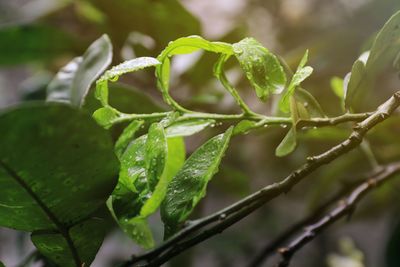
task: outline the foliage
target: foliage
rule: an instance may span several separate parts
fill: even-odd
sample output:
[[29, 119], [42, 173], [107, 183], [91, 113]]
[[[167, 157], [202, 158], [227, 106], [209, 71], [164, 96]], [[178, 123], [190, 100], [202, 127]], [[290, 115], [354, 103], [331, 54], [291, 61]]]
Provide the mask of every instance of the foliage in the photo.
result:
[[[235, 43], [209, 41], [197, 35], [181, 37], [169, 43], [158, 56], [133, 58], [106, 70], [112, 62], [113, 48], [108, 35], [103, 35], [89, 46], [82, 56], [74, 58], [58, 72], [48, 85], [46, 101], [22, 104], [2, 112], [0, 116], [0, 226], [30, 232], [32, 241], [42, 256], [59, 266], [89, 266], [94, 259], [108, 229], [108, 214], [128, 236], [145, 249], [157, 246], [147, 219], [159, 210], [164, 227], [164, 246], [178, 242], [196, 227], [220, 220], [221, 229], [213, 228], [221, 231], [260, 206], [266, 201], [286, 191], [315, 169], [358, 146], [367, 132], [390, 115], [398, 105], [396, 95], [374, 112], [353, 113], [363, 107], [359, 102], [359, 96], [367, 93], [367, 87], [372, 87], [379, 73], [391, 62], [399, 63], [400, 15], [398, 11], [383, 27], [376, 37], [369, 52], [365, 52], [355, 61], [349, 74], [343, 79], [335, 77], [331, 80], [332, 89], [339, 99], [337, 109], [342, 113], [336, 117], [327, 117], [315, 97], [300, 85], [313, 73], [313, 68], [306, 65], [309, 55], [307, 49], [293, 74], [284, 61], [253, 38], [245, 38]], [[286, 135], [274, 150], [277, 157], [284, 157], [295, 151], [298, 141], [298, 134], [307, 135], [311, 127], [333, 126], [347, 122], [360, 122], [347, 141], [318, 157], [310, 157], [304, 167], [280, 183], [276, 183], [209, 217], [198, 219], [197, 224], [189, 221], [201, 200], [205, 197], [208, 185], [219, 169], [224, 156], [235, 137], [269, 126], [279, 126], [285, 129]], [[213, 71], [215, 77], [231, 96], [240, 109], [240, 113], [226, 114], [195, 111], [181, 105], [171, 93], [171, 61], [174, 56], [189, 54], [203, 50], [217, 55]], [[230, 59], [234, 59], [261, 102], [275, 103], [276, 112], [269, 116], [254, 111], [224, 74]], [[154, 67], [157, 87], [168, 109], [153, 103], [151, 99], [116, 83], [120, 76]], [[59, 33], [67, 45], [74, 40], [62, 32], [52, 30], [43, 32], [41, 26], [33, 26], [27, 30], [10, 28], [0, 32], [9, 43], [15, 38], [32, 43], [32, 50], [46, 51], [49, 42]], [[139, 11], [143, 1], [129, 1], [116, 5], [101, 0], [97, 10], [88, 3], [81, 11], [91, 13], [89, 19], [102, 22], [102, 12], [118, 12], [122, 8], [133, 8], [139, 17], [143, 11]], [[186, 158], [184, 138], [195, 135], [215, 126], [219, 133], [205, 141]], [[64, 51], [64, 46], [56, 46], [38, 58], [44, 60]], [[28, 51], [17, 57], [16, 62], [37, 60], [37, 55]], [[168, 1], [158, 4], [158, 9], [181, 10], [181, 6]], [[149, 25], [147, 33], [166, 41], [155, 25]], [[224, 218], [238, 211], [243, 211], [231, 221]], [[31, 31], [39, 31], [40, 40], [32, 39]], [[366, 144], [363, 152], [371, 159], [373, 155]], [[11, 55], [0, 60], [0, 64], [9, 64]], [[178, 253], [186, 246], [177, 246], [170, 254]], [[128, 18], [116, 16], [113, 24]], [[167, 20], [171, 27], [180, 21]], [[112, 143], [111, 134], [118, 137]], [[391, 176], [398, 170], [388, 171]], [[394, 237], [390, 244], [398, 242]], [[214, 234], [211, 230], [203, 235]], [[113, 131], [120, 126], [122, 131]], [[94, 84], [95, 91], [89, 91]]]

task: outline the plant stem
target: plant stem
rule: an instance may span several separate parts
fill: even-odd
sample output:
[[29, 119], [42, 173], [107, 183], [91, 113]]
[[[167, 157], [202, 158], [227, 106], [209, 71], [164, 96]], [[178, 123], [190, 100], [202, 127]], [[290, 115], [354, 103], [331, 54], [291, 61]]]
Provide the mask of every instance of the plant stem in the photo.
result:
[[[191, 112], [184, 112], [177, 121], [184, 121], [194, 119], [211, 119], [219, 121], [232, 121], [249, 120], [259, 122], [252, 128], [255, 129], [268, 125], [282, 125], [291, 126], [293, 123], [291, 117], [279, 117], [267, 116], [253, 113], [249, 114], [244, 113], [240, 114], [226, 114], [208, 113], [189, 111]], [[314, 127], [334, 126], [335, 125], [347, 122], [358, 122], [363, 120], [372, 114], [370, 111], [365, 113], [346, 114], [330, 118], [314, 118], [306, 120], [299, 120], [296, 125], [297, 128]], [[146, 114], [130, 114], [120, 113], [119, 118], [113, 122], [116, 123], [126, 122], [136, 120], [157, 119], [161, 119], [165, 118], [173, 113], [173, 111], [169, 111], [167, 112], [161, 112]]]
[[278, 267], [288, 267], [291, 259], [296, 252], [313, 239], [321, 232], [330, 225], [347, 214], [351, 213], [354, 209], [356, 204], [370, 191], [388, 180], [400, 172], [400, 163], [395, 163], [385, 166], [384, 168], [373, 175], [363, 183], [355, 188], [346, 198], [338, 202], [337, 207], [321, 218], [313, 223], [305, 227], [303, 233], [292, 241], [289, 245], [278, 250], [282, 257], [281, 261], [279, 262]]

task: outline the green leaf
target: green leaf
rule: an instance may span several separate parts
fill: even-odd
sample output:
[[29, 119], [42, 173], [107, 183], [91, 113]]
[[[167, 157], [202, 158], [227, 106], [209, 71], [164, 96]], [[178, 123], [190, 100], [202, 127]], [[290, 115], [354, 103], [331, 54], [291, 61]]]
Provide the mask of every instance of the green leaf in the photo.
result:
[[326, 117], [326, 116], [320, 105], [313, 95], [306, 90], [300, 87], [299, 86], [295, 92], [295, 98], [297, 102], [301, 102], [311, 117]]
[[97, 110], [93, 113], [93, 117], [99, 125], [105, 128], [106, 129], [110, 128], [113, 124], [118, 122], [119, 117], [119, 113], [114, 109], [108, 106], [107, 107], [103, 107]]
[[153, 123], [150, 127], [148, 134], [146, 145], [145, 156], [145, 160], [146, 174], [149, 190], [153, 192], [164, 170], [167, 154], [168, 150], [166, 137], [162, 125], [158, 123]]
[[[120, 158], [121, 164], [119, 182], [121, 183], [133, 192], [138, 192], [149, 197], [162, 173], [164, 169], [167, 150], [167, 144], [164, 131], [161, 125], [156, 123], [150, 127], [148, 135], [145, 135], [138, 138], [131, 142]], [[136, 184], [137, 180], [142, 188], [142, 192], [138, 189]]]
[[0, 260], [0, 267], [5, 267], [5, 266]]
[[366, 63], [366, 67], [367, 71], [372, 73], [376, 73], [381, 70], [394, 60], [400, 49], [400, 11], [398, 11], [388, 20], [379, 32], [376, 37], [371, 48], [369, 57]]
[[49, 84], [47, 88], [47, 101], [58, 102], [64, 102], [69, 104], [71, 100], [71, 95], [73, 82], [77, 72], [79, 66], [82, 62], [82, 57], [76, 57], [72, 60], [59, 71], [55, 77]]
[[183, 139], [178, 137], [173, 138], [167, 138], [168, 152], [164, 170], [162, 175], [154, 191], [149, 199], [145, 202], [140, 211], [140, 216], [147, 217], [156, 211], [165, 197], [168, 185], [172, 179], [182, 167], [184, 163], [185, 159], [185, 147]]
[[289, 154], [295, 149], [296, 145], [296, 132], [295, 127], [292, 127], [288, 132], [277, 148], [275, 152], [276, 156], [281, 157], [285, 156]]
[[24, 231], [41, 231], [56, 230], [66, 238], [65, 228], [73, 227], [87, 218], [96, 210], [103, 205], [115, 186], [118, 169], [118, 161], [114, 154], [111, 140], [107, 132], [99, 127], [86, 113], [82, 113], [65, 105], [53, 104], [37, 104], [20, 106], [0, 115], [0, 172], [0, 187], [3, 191], [0, 195], [0, 225], [6, 227]]
[[203, 130], [209, 126], [214, 124], [215, 122], [216, 121], [212, 120], [192, 119], [194, 120], [187, 120], [180, 122], [173, 123], [172, 125], [166, 128], [166, 136], [169, 138], [173, 137], [186, 136], [190, 136], [199, 132]]
[[[140, 245], [145, 248], [148, 248], [154, 245], [151, 232], [147, 225], [146, 218], [156, 211], [165, 197], [167, 187], [173, 176], [176, 174], [183, 164], [185, 157], [185, 150], [184, 143], [182, 138], [171, 138], [167, 140], [168, 146], [168, 154], [163, 173], [158, 183], [153, 191], [149, 193], [148, 189], [143, 189], [143, 192], [139, 193], [132, 193], [131, 191], [121, 184], [117, 186], [117, 188], [114, 192], [111, 201], [111, 210], [122, 229], [134, 240]], [[142, 198], [140, 195], [146, 195], [151, 197]], [[146, 185], [146, 181], [143, 178], [142, 184]], [[141, 185], [138, 183], [135, 185], [139, 188]]]
[[125, 233], [126, 233], [135, 241], [141, 246], [146, 249], [148, 249], [154, 247], [155, 242], [154, 241], [153, 235], [151, 230], [146, 219], [142, 217], [138, 216], [140, 217], [136, 217], [129, 219], [124, 219], [120, 220], [120, 225], [123, 229]]
[[183, 37], [169, 43], [167, 47], [165, 48], [157, 58], [162, 64], [156, 67], [156, 75], [158, 79], [158, 85], [160, 90], [165, 94], [169, 92], [170, 62], [169, 58], [175, 55], [188, 54], [196, 51], [202, 49], [210, 52], [226, 54], [230, 55], [233, 53], [231, 44], [220, 42], [211, 42], [206, 40], [199, 36], [193, 35], [194, 36]]
[[[69, 233], [72, 241], [78, 253], [81, 260], [80, 265], [89, 266], [94, 259], [103, 241], [105, 234], [105, 227], [106, 225], [103, 220], [92, 218], [76, 225], [69, 229]], [[61, 234], [50, 231], [39, 231], [33, 233], [31, 237], [33, 243], [44, 256], [50, 259], [59, 266], [72, 267], [77, 267], [76, 263], [72, 254], [68, 243]]]
[[259, 122], [247, 120], [242, 120], [235, 126], [233, 131], [233, 135], [243, 134], [247, 134], [251, 129], [259, 128], [262, 123], [262, 121]]
[[139, 57], [141, 58], [136, 58], [122, 63], [114, 67], [110, 70], [106, 71], [104, 75], [100, 77], [96, 84], [96, 98], [99, 99], [103, 106], [108, 106], [108, 81], [116, 82], [121, 75], [128, 73], [133, 72], [149, 67], [158, 65], [161, 63], [157, 59], [149, 57]]
[[306, 63], [308, 59], [308, 50], [307, 50], [302, 58], [296, 71], [292, 78], [286, 91], [280, 100], [279, 105], [280, 110], [285, 113], [289, 112], [290, 103], [289, 102], [290, 97], [294, 94], [295, 90], [301, 83], [302, 82], [312, 74], [313, 70], [313, 68], [309, 66], [304, 66]]
[[338, 98], [339, 97], [342, 101], [344, 98], [344, 96], [343, 79], [339, 77], [334, 76], [336, 77], [332, 77], [330, 81], [330, 85], [332, 90]]
[[254, 88], [258, 97], [262, 100], [266, 100], [270, 94], [279, 94], [283, 91], [286, 84], [286, 75], [277, 57], [253, 38], [246, 38], [237, 43], [233, 44], [233, 49], [234, 53], [246, 75], [251, 84]]
[[233, 130], [231, 127], [223, 134], [218, 135], [209, 140], [194, 152], [186, 161], [181, 169], [172, 180], [167, 189], [166, 196], [161, 206], [161, 213], [162, 219], [165, 225], [165, 237], [168, 237], [176, 231], [181, 223], [185, 221], [191, 213], [196, 205], [205, 195], [207, 184], [218, 170], [219, 165], [227, 148]]
[[118, 157], [121, 157], [124, 152], [129, 144], [133, 139], [135, 134], [140, 128], [143, 125], [144, 121], [136, 120], [132, 122], [123, 130], [123, 131], [121, 135], [119, 137], [115, 144], [115, 152]]
[[361, 87], [362, 86], [366, 85], [367, 78], [366, 71], [366, 63], [369, 56], [369, 52], [365, 52], [355, 61], [352, 67], [351, 73], [350, 73], [345, 77], [344, 82], [345, 107], [348, 109], [354, 105], [353, 100]]
[[138, 138], [131, 142], [122, 155], [120, 159], [121, 165], [119, 176], [119, 182], [131, 191], [136, 192], [138, 191], [135, 186], [135, 182], [137, 179], [146, 180], [145, 165], [144, 156], [145, 158], [145, 147], [147, 139], [147, 134]]
[[70, 36], [59, 28], [55, 28], [37, 24], [33, 24], [29, 25], [23, 25], [4, 27], [0, 29], [0, 56], [0, 65], [9, 65], [24, 64], [32, 62], [47, 62], [61, 55], [71, 52], [74, 45], [74, 42]]
[[354, 63], [346, 90], [345, 99], [346, 109], [352, 107], [357, 109], [364, 98], [363, 96], [369, 92], [375, 82], [377, 74], [394, 61], [400, 50], [400, 12], [397, 12], [388, 20], [376, 36], [369, 53], [366, 52]]
[[[185, 156], [185, 152], [184, 143], [182, 138], [169, 138], [165, 144], [165, 135], [163, 138], [163, 130], [160, 124], [153, 124], [149, 132], [148, 136], [143, 136], [132, 142], [136, 151], [134, 159], [136, 166], [130, 170], [130, 174], [135, 173], [139, 173], [139, 178], [134, 178], [134, 188], [138, 190], [129, 192], [130, 189], [125, 186], [121, 176], [120, 179], [121, 187], [113, 193], [112, 208], [120, 210], [115, 212], [115, 216], [121, 228], [134, 240], [145, 249], [155, 245], [150, 230], [147, 225], [146, 218], [156, 211], [164, 198], [168, 184], [183, 164]], [[130, 153], [127, 150], [124, 154]]]
[[60, 71], [49, 85], [48, 88], [48, 92], [47, 101], [60, 101], [69, 103], [74, 106], [79, 107], [83, 105], [91, 85], [109, 65], [112, 59], [112, 46], [108, 36], [104, 35], [94, 42], [91, 45], [85, 52], [83, 56], [75, 58], [64, 67]]

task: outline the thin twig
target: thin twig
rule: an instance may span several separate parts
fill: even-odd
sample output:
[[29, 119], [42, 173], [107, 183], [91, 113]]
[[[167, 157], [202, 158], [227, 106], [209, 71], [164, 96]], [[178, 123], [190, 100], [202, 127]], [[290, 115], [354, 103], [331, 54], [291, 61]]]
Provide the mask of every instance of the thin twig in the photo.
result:
[[256, 255], [248, 265], [250, 267], [257, 267], [261, 265], [268, 257], [277, 252], [278, 248], [282, 245], [301, 229], [302, 229], [307, 225], [319, 218], [326, 210], [330, 206], [346, 195], [350, 192], [357, 186], [361, 184], [365, 179], [361, 179], [351, 183], [347, 183], [344, 187], [331, 197], [323, 203], [309, 215], [298, 222], [292, 225], [287, 229], [281, 233], [274, 239], [263, 247]]
[[[287, 193], [294, 186], [314, 171], [323, 165], [327, 164], [344, 154], [359, 146], [367, 132], [372, 128], [389, 117], [400, 104], [400, 91], [394, 94], [391, 98], [384, 103], [373, 113], [355, 126], [349, 138], [325, 152], [319, 155], [307, 158], [306, 163], [283, 180], [265, 187], [228, 207], [216, 212], [213, 214], [193, 222], [158, 247], [138, 257], [133, 256], [131, 260], [126, 262], [121, 266], [130, 266], [136, 263], [145, 262], [146, 264], [141, 266], [154, 266], [153, 263], [161, 264], [167, 261], [174, 256], [206, 239], [207, 239], [222, 231], [243, 218], [270, 200], [275, 198], [283, 193]], [[188, 236], [208, 226], [208, 228], [195, 235]]]
[[278, 250], [282, 257], [281, 261], [278, 264], [279, 267], [288, 267], [294, 254], [298, 251], [305, 245], [312, 240], [322, 231], [330, 225], [347, 214], [351, 213], [357, 203], [370, 191], [388, 180], [400, 172], [400, 163], [395, 163], [386, 166], [383, 170], [373, 175], [360, 185], [355, 188], [346, 198], [338, 202], [338, 206], [323, 217], [317, 221], [304, 228], [303, 233], [295, 239], [286, 247], [281, 248]]

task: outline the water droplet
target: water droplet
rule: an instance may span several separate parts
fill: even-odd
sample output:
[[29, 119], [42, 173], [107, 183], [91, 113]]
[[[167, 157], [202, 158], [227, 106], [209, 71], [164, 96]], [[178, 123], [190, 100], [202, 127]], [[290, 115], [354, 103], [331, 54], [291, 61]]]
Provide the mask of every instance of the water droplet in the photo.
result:
[[285, 124], [281, 124], [280, 127], [283, 128], [287, 128], [287, 125]]

